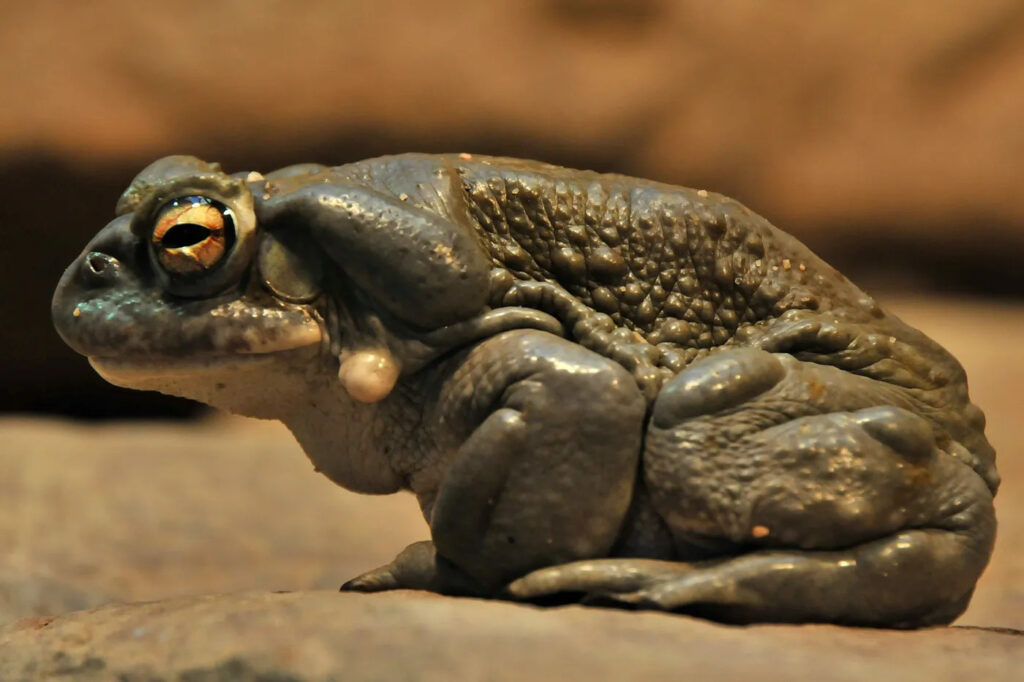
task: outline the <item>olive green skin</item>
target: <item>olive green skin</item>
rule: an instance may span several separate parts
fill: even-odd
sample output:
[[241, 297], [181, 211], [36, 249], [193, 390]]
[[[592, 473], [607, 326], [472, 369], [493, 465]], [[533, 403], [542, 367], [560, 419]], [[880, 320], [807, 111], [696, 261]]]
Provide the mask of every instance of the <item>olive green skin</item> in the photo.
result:
[[[409, 153], [330, 168], [308, 163], [265, 175], [231, 176], [192, 157], [168, 157], [144, 170], [121, 199], [120, 214], [69, 268], [54, 297], [54, 324], [71, 347], [95, 359], [118, 356], [137, 368], [216, 367], [216, 381], [190, 378], [136, 385], [194, 397], [237, 412], [284, 420], [321, 472], [349, 489], [378, 493], [410, 488], [417, 496], [431, 529], [431, 541], [411, 546], [391, 563], [348, 582], [343, 589], [370, 591], [405, 587], [534, 601], [565, 592], [593, 602], [687, 612], [729, 621], [819, 621], [904, 628], [949, 622], [964, 610], [994, 542], [993, 498], [999, 482], [981, 411], [969, 401], [963, 368], [943, 348], [896, 318], [794, 239], [735, 201], [714, 193], [513, 159]], [[155, 206], [188, 192], [251, 202], [256, 227], [224, 266], [193, 281], [171, 281], [144, 252]], [[373, 403], [355, 399], [338, 383], [339, 362], [364, 349], [381, 349], [399, 370], [393, 389]], [[265, 352], [311, 319], [319, 329], [320, 344]]]

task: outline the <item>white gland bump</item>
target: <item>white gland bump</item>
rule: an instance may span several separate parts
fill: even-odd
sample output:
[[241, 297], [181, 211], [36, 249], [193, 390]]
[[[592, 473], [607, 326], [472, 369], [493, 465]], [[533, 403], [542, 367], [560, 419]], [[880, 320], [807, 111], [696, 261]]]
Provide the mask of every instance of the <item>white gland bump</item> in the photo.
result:
[[356, 400], [367, 403], [373, 403], [382, 400], [390, 393], [398, 379], [399, 367], [393, 356], [385, 349], [357, 351], [343, 359], [338, 374], [339, 379], [350, 396]]

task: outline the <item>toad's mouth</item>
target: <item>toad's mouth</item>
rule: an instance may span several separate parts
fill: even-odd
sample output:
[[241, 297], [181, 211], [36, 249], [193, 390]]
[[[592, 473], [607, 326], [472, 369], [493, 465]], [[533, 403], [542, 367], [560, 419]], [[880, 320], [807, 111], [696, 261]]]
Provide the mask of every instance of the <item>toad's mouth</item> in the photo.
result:
[[274, 353], [322, 343], [326, 335], [321, 318], [312, 306], [288, 304], [274, 300], [239, 298], [226, 295], [216, 300], [181, 300], [149, 290], [142, 291], [131, 289], [94, 293], [59, 288], [54, 298], [52, 313], [57, 332], [72, 349], [88, 357], [125, 359], [135, 364], [162, 364], [170, 358], [197, 358]]
[[130, 352], [116, 355], [85, 353], [91, 365], [98, 374], [106, 380], [117, 385], [135, 388], [141, 383], [151, 384], [163, 377], [169, 378], [225, 371], [231, 368], [266, 361], [281, 354], [320, 346], [323, 340], [323, 334], [319, 325], [309, 319], [307, 324], [291, 326], [288, 334], [279, 334], [273, 337], [265, 335], [251, 335], [240, 342], [224, 343], [222, 339], [217, 339], [219, 345], [227, 346], [230, 350], [209, 352], [175, 357], [158, 354], [134, 354]]

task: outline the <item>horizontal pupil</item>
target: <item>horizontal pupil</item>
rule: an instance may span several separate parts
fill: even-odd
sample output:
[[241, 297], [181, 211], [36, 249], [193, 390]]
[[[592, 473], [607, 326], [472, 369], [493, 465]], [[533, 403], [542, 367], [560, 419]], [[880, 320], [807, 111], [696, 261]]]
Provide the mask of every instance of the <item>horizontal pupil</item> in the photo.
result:
[[208, 238], [211, 234], [211, 230], [204, 226], [192, 223], [180, 223], [169, 228], [163, 236], [161, 240], [161, 245], [165, 248], [181, 248], [197, 244]]

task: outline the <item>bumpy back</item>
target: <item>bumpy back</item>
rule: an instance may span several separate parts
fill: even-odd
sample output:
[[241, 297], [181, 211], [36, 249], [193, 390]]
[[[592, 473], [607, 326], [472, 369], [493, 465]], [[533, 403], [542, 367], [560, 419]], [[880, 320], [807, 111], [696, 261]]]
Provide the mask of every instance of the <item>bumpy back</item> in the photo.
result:
[[983, 434], [984, 417], [968, 398], [965, 373], [957, 361], [939, 345], [878, 306], [875, 301], [795, 239], [738, 202], [721, 195], [622, 176], [574, 170], [531, 161], [463, 155], [440, 156], [413, 154], [364, 161], [334, 170], [472, 229], [492, 263], [491, 304], [537, 307], [558, 317], [573, 340], [617, 361], [630, 370], [651, 401], [665, 381], [697, 358], [724, 346], [741, 345], [790, 354], [802, 360], [831, 365], [911, 391], [923, 408], [963, 451], [956, 453], [995, 488], [994, 455]]

